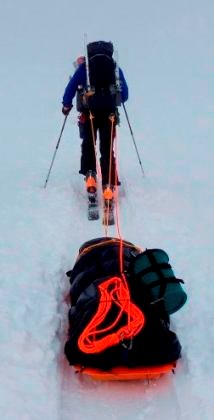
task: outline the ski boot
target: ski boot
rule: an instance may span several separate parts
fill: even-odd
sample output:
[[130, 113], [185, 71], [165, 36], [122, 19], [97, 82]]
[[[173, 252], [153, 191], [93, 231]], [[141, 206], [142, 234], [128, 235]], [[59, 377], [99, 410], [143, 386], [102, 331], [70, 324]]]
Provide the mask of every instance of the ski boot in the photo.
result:
[[110, 185], [106, 185], [104, 186], [103, 187], [103, 224], [106, 225], [112, 225], [115, 223], [114, 216], [114, 187]]
[[88, 220], [95, 220], [99, 219], [99, 211], [98, 204], [97, 191], [96, 174], [94, 171], [90, 170], [91, 171], [88, 171], [85, 178], [87, 195], [88, 199]]

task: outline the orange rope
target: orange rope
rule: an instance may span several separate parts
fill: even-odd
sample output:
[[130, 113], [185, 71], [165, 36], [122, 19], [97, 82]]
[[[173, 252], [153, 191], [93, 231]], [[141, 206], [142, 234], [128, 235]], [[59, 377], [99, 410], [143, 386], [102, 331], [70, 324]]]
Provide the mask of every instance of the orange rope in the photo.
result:
[[111, 185], [111, 179], [112, 163], [113, 146], [114, 130], [115, 115], [111, 114], [109, 118], [111, 122], [111, 126], [110, 143], [109, 160], [109, 179], [108, 184]]
[[[84, 255], [88, 252], [95, 248], [108, 244], [116, 243], [120, 243], [121, 241], [120, 239], [114, 238], [115, 239], [110, 239], [107, 241], [108, 240], [102, 241], [100, 242], [89, 246], [83, 249], [83, 251], [78, 254], [78, 256], [77, 260], [83, 255]], [[140, 252], [142, 252], [145, 250], [141, 248], [131, 244], [124, 240], [123, 241], [123, 246], [131, 247], [131, 248], [135, 249]]]
[[[128, 325], [129, 329], [131, 329], [131, 305], [132, 305], [130, 300], [129, 289], [125, 274], [124, 273], [124, 259], [123, 254], [124, 242], [122, 238], [120, 226], [120, 222], [119, 203], [119, 196], [118, 191], [119, 189], [117, 184], [115, 187], [115, 198], [114, 196], [115, 203], [116, 225], [117, 233], [119, 240], [120, 244], [119, 245], [119, 256], [120, 272], [122, 281], [121, 285], [121, 287], [123, 282], [123, 286], [128, 292], [128, 294], [129, 298], [127, 303], [127, 307]], [[117, 141], [116, 130], [115, 131], [115, 139], [114, 143], [115, 147], [115, 180], [117, 180], [118, 176], [118, 166], [119, 168], [118, 159], [118, 145]], [[133, 334], [130, 338], [131, 339], [133, 338]]]
[[[109, 178], [108, 180], [110, 186], [111, 182], [112, 160], [113, 154], [113, 144], [114, 136], [116, 140], [116, 134], [115, 136], [116, 131], [115, 124], [115, 115], [111, 114], [109, 118], [111, 122], [110, 146], [109, 157]], [[96, 146], [96, 138], [93, 121], [94, 117], [91, 112], [90, 110], [89, 112], [89, 117], [91, 125], [91, 131], [94, 149], [98, 178], [102, 178], [101, 170], [99, 162], [97, 155]], [[116, 214], [116, 224], [117, 234], [120, 239], [121, 239], [120, 228], [119, 215], [118, 190], [118, 186], [115, 186], [114, 197], [115, 206], [116, 210], [115, 212]], [[117, 175], [118, 159], [117, 153], [116, 152], [116, 157], [115, 172], [114, 176], [115, 180], [117, 179]], [[108, 222], [106, 225], [106, 222], [104, 226], [105, 235], [107, 238], [108, 234]], [[106, 219], [108, 220], [110, 204], [108, 201], [108, 205]], [[103, 200], [103, 206], [104, 204], [104, 198]]]
[[[115, 187], [115, 208], [116, 222], [117, 234], [120, 239], [121, 239], [120, 225], [119, 210], [119, 189], [117, 185]], [[114, 143], [115, 147], [115, 179], [117, 179], [118, 173], [119, 164], [118, 163], [118, 144], [116, 132], [115, 133], [115, 139]]]
[[[117, 235], [119, 239], [120, 244], [119, 249], [119, 261], [121, 278], [120, 285], [120, 295], [122, 292], [122, 290], [126, 290], [129, 297], [127, 304], [128, 325], [130, 328], [131, 322], [131, 304], [128, 285], [124, 272], [124, 267], [123, 252], [124, 242], [122, 238], [120, 227], [119, 206], [118, 190], [118, 186], [115, 184], [114, 198], [116, 219], [116, 223]], [[111, 183], [111, 179], [113, 151], [113, 142], [115, 138], [116, 151], [115, 154], [115, 171], [114, 178], [117, 182], [118, 172], [117, 174], [118, 166], [118, 157], [116, 133], [115, 120], [115, 116], [113, 113], [109, 118], [111, 122], [110, 146], [109, 155], [109, 177], [108, 181], [110, 187]], [[96, 149], [96, 142], [94, 130], [93, 117], [90, 111], [90, 116], [92, 135], [94, 145], [96, 161], [96, 166], [98, 166], [97, 156]], [[108, 237], [108, 223], [105, 223], [104, 226], [105, 236]], [[108, 205], [107, 209], [106, 220], [108, 221], [110, 205], [110, 201], [108, 199]], [[104, 204], [104, 196], [103, 198], [103, 206]], [[100, 177], [101, 175], [101, 169], [100, 171]]]
[[[100, 300], [97, 312], [81, 334], [78, 340], [78, 345], [81, 351], [89, 354], [98, 353], [108, 348], [116, 345], [128, 339], [132, 339], [143, 327], [145, 322], [145, 318], [142, 312], [135, 304], [130, 301], [130, 297], [129, 290], [124, 285], [120, 277], [113, 277], [101, 283], [98, 287], [100, 294]], [[119, 313], [116, 317], [116, 319], [105, 328], [98, 329], [106, 319], [113, 304], [119, 308]], [[128, 317], [127, 324], [122, 320], [123, 314], [127, 314]], [[114, 329], [119, 323], [117, 331]]]
[[[110, 187], [111, 183], [111, 179], [112, 165], [113, 147], [114, 133], [114, 128], [115, 116], [116, 115], [112, 114], [109, 117], [109, 118], [111, 122], [111, 127], [110, 140], [109, 159], [109, 171], [108, 184]], [[106, 219], [107, 223], [104, 224], [105, 235], [107, 238], [108, 234], [108, 223], [110, 208], [110, 200], [107, 201], [107, 206]], [[103, 196], [103, 206], [105, 205], [104, 200], [105, 202], [105, 198]]]
[[[119, 209], [119, 195], [118, 193], [119, 189], [117, 185], [116, 184], [115, 191], [115, 205], [116, 225], [118, 238], [120, 239], [119, 257], [120, 265], [120, 272], [123, 273], [123, 246], [124, 242], [122, 238], [120, 226]], [[116, 133], [115, 131], [115, 143], [114, 141], [115, 147], [115, 161], [116, 159], [115, 168], [115, 179], [117, 178], [118, 174], [118, 166], [119, 168], [118, 161], [118, 145]]]

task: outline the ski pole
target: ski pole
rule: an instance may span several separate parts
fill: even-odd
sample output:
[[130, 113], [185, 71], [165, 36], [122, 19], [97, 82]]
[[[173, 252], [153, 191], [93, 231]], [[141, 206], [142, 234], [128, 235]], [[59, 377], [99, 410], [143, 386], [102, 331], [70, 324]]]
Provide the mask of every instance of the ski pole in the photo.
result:
[[84, 42], [85, 56], [86, 72], [86, 92], [91, 91], [90, 81], [89, 70], [89, 61], [87, 45], [87, 35], [85, 32], [84, 37]]
[[51, 163], [46, 179], [44, 186], [44, 188], [46, 188], [49, 178], [53, 164], [56, 156], [57, 150], [59, 146], [60, 142], [64, 129], [68, 115], [66, 115], [64, 119], [64, 120], [61, 130], [57, 143], [53, 156]]
[[143, 177], [144, 176], [145, 176], [144, 170], [142, 164], [138, 149], [136, 143], [133, 132], [129, 119], [126, 108], [124, 103], [122, 103], [125, 114], [127, 121], [130, 131], [134, 145], [137, 155], [139, 163], [141, 167]]

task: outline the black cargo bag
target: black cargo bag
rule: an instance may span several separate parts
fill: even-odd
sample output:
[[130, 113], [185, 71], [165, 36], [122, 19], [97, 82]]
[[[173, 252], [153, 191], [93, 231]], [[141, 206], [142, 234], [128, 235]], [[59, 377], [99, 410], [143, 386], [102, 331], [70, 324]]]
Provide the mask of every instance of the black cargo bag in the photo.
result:
[[[67, 341], [65, 345], [65, 353], [70, 365], [81, 365], [87, 367], [94, 367], [107, 370], [117, 366], [135, 367], [156, 365], [170, 363], [179, 359], [181, 355], [181, 346], [175, 333], [170, 330], [170, 318], [163, 305], [153, 305], [143, 296], [141, 285], [138, 284], [139, 278], [133, 274], [133, 264], [142, 252], [139, 248], [127, 241], [122, 241], [116, 238], [97, 238], [83, 244], [80, 249], [78, 258], [72, 270], [66, 273], [71, 283], [70, 292], [69, 328]], [[124, 283], [127, 288], [126, 292], [130, 298], [129, 304], [136, 316], [142, 315], [143, 322], [136, 327], [134, 334], [127, 339], [127, 336], [118, 335], [118, 331], [127, 331], [128, 317], [122, 302], [122, 292], [125, 288]], [[95, 318], [99, 320], [98, 332], [90, 326]], [[99, 346], [94, 350], [96, 343], [107, 343], [100, 351]], [[87, 329], [91, 330], [87, 337], [81, 341], [82, 336]], [[115, 301], [109, 302], [111, 296], [116, 297]], [[123, 262], [123, 273], [121, 273], [121, 257]], [[83, 341], [86, 345], [85, 349], [80, 345]], [[102, 317], [107, 307], [106, 316]], [[109, 287], [104, 288], [109, 282]]]

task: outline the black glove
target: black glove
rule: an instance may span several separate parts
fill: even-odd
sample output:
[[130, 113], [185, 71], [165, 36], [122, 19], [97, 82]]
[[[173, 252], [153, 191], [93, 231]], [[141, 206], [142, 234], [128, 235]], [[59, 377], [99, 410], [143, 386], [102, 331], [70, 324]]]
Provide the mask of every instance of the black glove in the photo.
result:
[[62, 113], [66, 116], [69, 114], [73, 106], [63, 106], [62, 109]]

